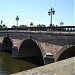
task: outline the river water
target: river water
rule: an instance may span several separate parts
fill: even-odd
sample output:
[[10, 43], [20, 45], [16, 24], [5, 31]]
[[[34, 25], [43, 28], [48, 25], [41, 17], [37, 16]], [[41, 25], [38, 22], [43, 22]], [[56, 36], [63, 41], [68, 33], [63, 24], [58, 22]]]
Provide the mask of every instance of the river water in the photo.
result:
[[19, 72], [33, 68], [37, 67], [37, 65], [31, 63], [23, 60], [15, 59], [12, 58], [11, 54], [4, 52], [0, 52], [0, 75], [8, 75]]
[[[25, 60], [21, 59], [23, 58], [19, 59], [15, 59], [11, 57], [13, 56], [9, 53], [0, 51], [0, 75], [8, 75], [19, 72], [23, 71], [37, 67], [43, 65], [43, 63], [41, 57], [35, 57], [25, 58]], [[50, 63], [54, 62], [53, 58], [52, 58], [49, 56], [44, 59], [45, 60], [45, 64], [50, 64]]]

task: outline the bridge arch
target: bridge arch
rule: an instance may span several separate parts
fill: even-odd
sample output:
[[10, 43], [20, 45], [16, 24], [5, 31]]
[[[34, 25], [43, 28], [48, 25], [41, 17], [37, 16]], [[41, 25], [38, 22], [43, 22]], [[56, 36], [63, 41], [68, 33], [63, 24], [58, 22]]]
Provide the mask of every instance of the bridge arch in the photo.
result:
[[19, 47], [18, 56], [20, 58], [30, 62], [34, 64], [39, 65], [39, 66], [44, 65], [43, 55], [42, 54], [41, 47], [38, 47], [40, 46], [36, 43], [37, 42], [31, 39], [26, 39], [24, 40], [23, 40]]
[[8, 37], [4, 37], [1, 44], [1, 51], [7, 52], [11, 54], [12, 52], [13, 43], [10, 37], [6, 36]]
[[59, 61], [62, 60], [73, 57], [75, 56], [75, 46], [71, 45], [65, 45], [62, 49], [57, 52], [54, 57], [55, 59], [55, 61]]

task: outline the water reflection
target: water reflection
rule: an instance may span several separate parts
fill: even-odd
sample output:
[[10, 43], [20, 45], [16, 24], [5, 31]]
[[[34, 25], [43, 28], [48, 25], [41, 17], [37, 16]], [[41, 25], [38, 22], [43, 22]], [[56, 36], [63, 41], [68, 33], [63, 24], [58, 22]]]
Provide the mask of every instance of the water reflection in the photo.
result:
[[12, 58], [11, 54], [9, 54], [5, 52], [0, 52], [0, 75], [6, 75], [15, 73], [26, 70], [37, 67], [37, 65], [31, 63], [23, 60], [15, 59]]

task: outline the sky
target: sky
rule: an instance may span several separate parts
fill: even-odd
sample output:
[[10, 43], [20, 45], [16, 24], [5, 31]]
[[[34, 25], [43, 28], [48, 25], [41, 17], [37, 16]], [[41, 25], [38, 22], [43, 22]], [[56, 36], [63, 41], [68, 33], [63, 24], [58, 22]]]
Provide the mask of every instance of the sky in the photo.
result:
[[50, 10], [52, 6], [53, 9], [54, 7], [55, 13], [52, 17], [53, 17], [52, 22], [54, 24], [59, 26], [61, 21], [65, 24], [62, 26], [68, 25], [70, 26], [75, 25], [75, 17], [74, 19], [75, 15], [74, 16], [75, 9], [74, 11], [75, 7], [75, 0], [0, 0], [0, 22], [2, 19], [3, 23], [4, 24], [5, 24], [9, 27], [10, 27], [17, 24], [16, 21], [16, 19], [15, 19], [18, 14], [19, 18], [19, 22], [18, 20], [19, 24], [18, 22], [19, 25], [24, 25], [22, 24], [29, 26], [32, 21], [34, 25], [42, 24], [46, 24], [44, 25], [49, 26], [50, 22], [51, 16], [48, 15], [49, 8]]

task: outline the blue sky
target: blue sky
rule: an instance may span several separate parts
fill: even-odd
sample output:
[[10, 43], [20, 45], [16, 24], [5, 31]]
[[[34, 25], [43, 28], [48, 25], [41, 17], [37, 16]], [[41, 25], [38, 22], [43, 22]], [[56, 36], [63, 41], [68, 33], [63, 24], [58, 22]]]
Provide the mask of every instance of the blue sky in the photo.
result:
[[0, 0], [0, 20], [2, 20], [5, 25], [6, 23], [8, 27], [11, 27], [12, 25], [16, 25], [16, 21], [15, 19], [18, 14], [19, 18], [19, 25], [20, 25], [24, 24], [29, 26], [30, 22], [33, 22], [34, 25], [41, 24], [46, 24], [44, 25], [49, 26], [50, 22], [50, 15], [49, 17], [48, 12], [51, 7], [54, 8], [55, 12], [55, 15], [53, 15], [53, 24], [61, 25], [60, 24], [61, 21], [64, 22], [64, 25], [73, 25], [75, 24], [74, 21], [75, 14], [74, 16], [75, 9], [74, 11], [75, 5], [74, 6], [75, 1], [73, 0]]

